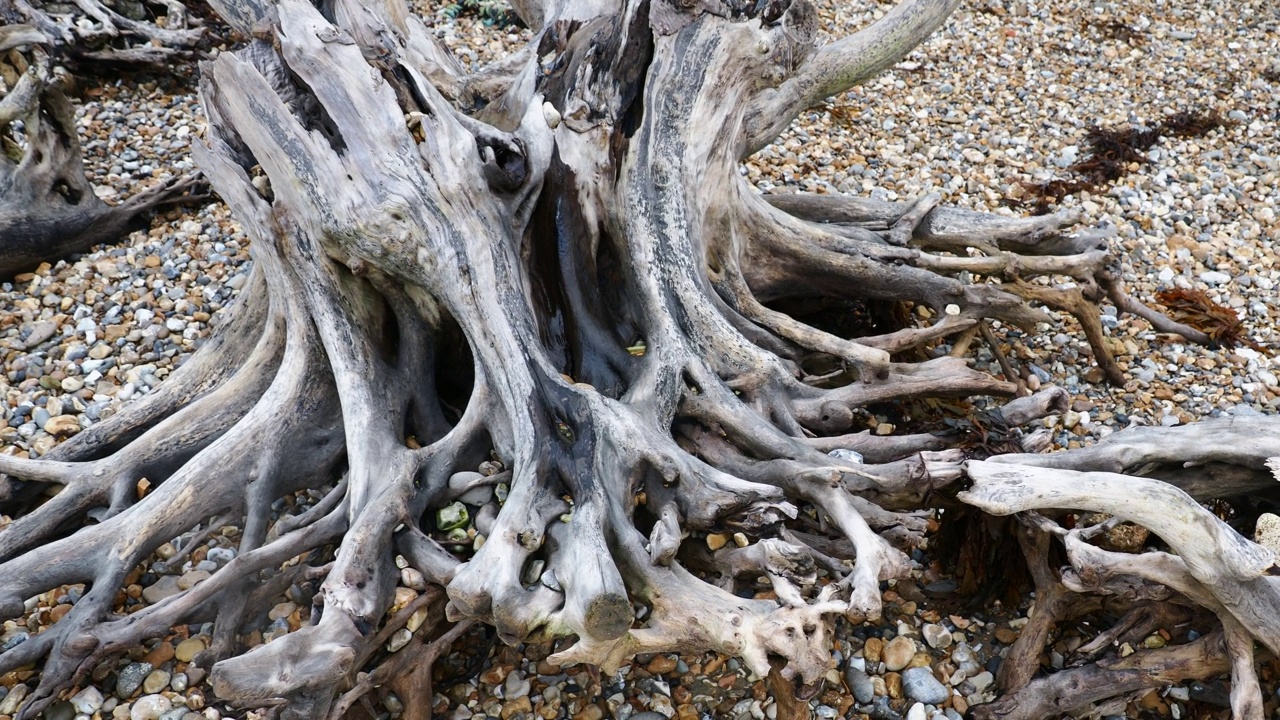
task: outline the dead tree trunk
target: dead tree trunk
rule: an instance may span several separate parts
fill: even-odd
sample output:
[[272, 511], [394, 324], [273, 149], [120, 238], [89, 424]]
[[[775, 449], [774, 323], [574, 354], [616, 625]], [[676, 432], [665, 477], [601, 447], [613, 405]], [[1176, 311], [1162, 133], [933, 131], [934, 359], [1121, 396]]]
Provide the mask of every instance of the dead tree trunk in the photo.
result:
[[[194, 617], [216, 616], [215, 641], [203, 657], [219, 697], [249, 705], [288, 700], [287, 717], [334, 717], [374, 683], [356, 679], [407, 615], [388, 615], [400, 556], [448, 594], [445, 617], [491, 622], [505, 641], [576, 636], [552, 663], [593, 662], [610, 669], [637, 652], [715, 650], [740, 657], [760, 677], [774, 669], [806, 697], [827, 670], [830, 617], [879, 618], [881, 581], [908, 572], [902, 550], [925, 531], [916, 510], [930, 491], [960, 477], [958, 438], [912, 435], [884, 438], [851, 431], [864, 405], [924, 396], [1018, 395], [1017, 378], [993, 379], [954, 356], [900, 363], [893, 355], [998, 322], [1042, 322], [1031, 301], [1067, 309], [1095, 328], [1097, 300], [1122, 296], [1103, 237], [1067, 233], [1075, 216], [1015, 220], [936, 207], [937, 198], [890, 205], [833, 197], [763, 198], [737, 169], [805, 107], [883, 70], [933, 30], [957, 4], [954, 0], [907, 0], [862, 33], [815, 50], [816, 16], [806, 1], [518, 2], [516, 10], [539, 30], [527, 49], [497, 66], [466, 75], [401, 3], [218, 2], [220, 14], [256, 40], [204, 66], [202, 90], [210, 128], [197, 160], [254, 240], [255, 280], [223, 333], [153, 394], [39, 461], [0, 456], [0, 500], [19, 510], [0, 540], [0, 615], [20, 614], [24, 598], [66, 582], [93, 587], [55, 627], [0, 655], [0, 672], [46, 657], [40, 685], [18, 717], [29, 719], [98, 659]], [[243, 517], [241, 554], [208, 582], [125, 617], [112, 616], [115, 589], [157, 546], [193, 525]], [[241, 655], [235, 631], [270, 596], [258, 574], [324, 545], [337, 547], [333, 563], [285, 570], [325, 577], [310, 626]], [[779, 300], [816, 297], [920, 303], [939, 320], [868, 336], [836, 337], [770, 307]], [[1014, 426], [1062, 409], [1063, 392], [1050, 390], [1009, 402], [1000, 421]], [[330, 489], [314, 510], [270, 523], [271, 501], [303, 487]], [[740, 576], [769, 577], [776, 599], [745, 599], [729, 591]], [[454, 527], [458, 498], [466, 501], [483, 544]], [[28, 486], [63, 485], [51, 502], [37, 506]], [[96, 506], [101, 523], [63, 532]], [[159, 487], [139, 501], [133, 487], [142, 475]], [[1071, 289], [1034, 283], [1034, 278], [1069, 276]], [[816, 547], [853, 546], [853, 557], [833, 558]], [[1003, 278], [1004, 285], [966, 283], [967, 273]], [[1114, 374], [1099, 329], [1094, 355]], [[1197, 338], [1196, 331], [1161, 320], [1164, 328]], [[823, 532], [847, 543], [805, 542]]]

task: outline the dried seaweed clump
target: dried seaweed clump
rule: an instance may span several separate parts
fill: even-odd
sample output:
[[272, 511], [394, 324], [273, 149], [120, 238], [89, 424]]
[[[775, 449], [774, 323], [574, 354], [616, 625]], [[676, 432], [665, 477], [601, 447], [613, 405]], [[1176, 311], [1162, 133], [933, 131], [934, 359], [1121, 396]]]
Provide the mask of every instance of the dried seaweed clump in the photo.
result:
[[1053, 206], [1069, 195], [1083, 191], [1096, 192], [1106, 188], [1132, 170], [1131, 165], [1147, 162], [1145, 153], [1163, 137], [1202, 137], [1215, 129], [1233, 126], [1235, 122], [1225, 118], [1216, 111], [1188, 111], [1176, 113], [1149, 129], [1132, 128], [1110, 129], [1097, 127], [1090, 129], [1086, 136], [1087, 153], [1084, 158], [1068, 167], [1069, 171], [1077, 175], [1074, 179], [1057, 178], [1039, 183], [1020, 183], [1024, 193], [1024, 198], [1013, 200], [1010, 204], [1020, 207], [1028, 206], [1038, 214], [1047, 214]]
[[1216, 303], [1200, 290], [1184, 288], [1174, 288], [1157, 292], [1156, 299], [1168, 309], [1171, 317], [1177, 321], [1186, 324], [1207, 334], [1217, 344], [1230, 348], [1243, 345], [1264, 353], [1264, 348], [1244, 334], [1243, 324], [1234, 310]]

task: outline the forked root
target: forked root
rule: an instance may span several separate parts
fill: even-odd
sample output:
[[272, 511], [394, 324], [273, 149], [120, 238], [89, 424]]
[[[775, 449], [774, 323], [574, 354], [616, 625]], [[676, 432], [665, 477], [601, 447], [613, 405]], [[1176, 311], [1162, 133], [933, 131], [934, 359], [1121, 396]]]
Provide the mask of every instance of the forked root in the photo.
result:
[[[978, 710], [982, 718], [1032, 718], [1060, 712], [1074, 712], [1140, 689], [1231, 672], [1233, 717], [1262, 718], [1263, 709], [1253, 647], [1256, 640], [1274, 654], [1279, 645], [1280, 571], [1273, 552], [1242, 537], [1185, 491], [1165, 481], [1108, 472], [1083, 472], [1060, 467], [1136, 469], [1161, 477], [1164, 467], [1176, 467], [1171, 479], [1206, 497], [1217, 497], [1208, 484], [1188, 481], [1174, 462], [1203, 463], [1233, 477], [1244, 477], [1230, 468], [1263, 474], [1268, 463], [1267, 438], [1274, 437], [1277, 427], [1271, 419], [1233, 418], [1207, 423], [1202, 435], [1186, 437], [1187, 432], [1140, 428], [1120, 433], [1091, 448], [1048, 456], [1005, 456], [985, 462], [969, 462], [964, 469], [973, 486], [959, 494], [960, 499], [996, 515], [1022, 513], [1039, 534], [1041, 546], [1054, 536], [1063, 542], [1070, 564], [1058, 579], [1039, 561], [1036, 608], [1028, 627], [1042, 630], [1022, 635], [1002, 667], [1002, 678], [1015, 693]], [[1079, 650], [1085, 666], [1029, 682], [1047, 637], [1042, 626], [1064, 608], [1080, 606], [1074, 592], [1089, 597], [1110, 596], [1135, 605], [1118, 624]], [[1219, 617], [1221, 632], [1194, 642], [1119, 658], [1106, 654], [1121, 639], [1133, 640], [1183, 615], [1169, 600], [1203, 608]], [[1132, 554], [1104, 550], [1088, 542], [1125, 520], [1150, 530], [1169, 546], [1173, 554], [1148, 550]], [[1099, 512], [1114, 519], [1096, 526], [1066, 529], [1039, 512]], [[1217, 488], [1231, 493], [1232, 485]]]

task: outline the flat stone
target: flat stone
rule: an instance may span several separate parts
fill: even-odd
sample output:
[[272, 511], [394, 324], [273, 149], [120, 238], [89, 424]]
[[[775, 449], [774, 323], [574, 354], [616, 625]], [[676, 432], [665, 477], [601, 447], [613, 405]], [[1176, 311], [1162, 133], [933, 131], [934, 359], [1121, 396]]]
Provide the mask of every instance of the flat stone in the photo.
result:
[[210, 577], [211, 573], [205, 570], [193, 570], [186, 573], [179, 578], [177, 582], [179, 588], [183, 590], [189, 589], [194, 586]]
[[286, 602], [275, 605], [268, 614], [269, 619], [274, 620], [282, 618], [286, 618], [297, 609], [296, 604], [291, 602]]
[[485, 476], [480, 473], [471, 471], [464, 471], [453, 474], [449, 479], [449, 490], [460, 493], [457, 500], [468, 505], [479, 506], [488, 502], [493, 496], [494, 492], [491, 484], [476, 485], [484, 480]]
[[1194, 681], [1189, 686], [1189, 699], [1228, 709], [1231, 705], [1229, 694], [1221, 681], [1204, 682]]
[[677, 661], [666, 655], [659, 654], [647, 665], [646, 670], [651, 673], [657, 675], [661, 675], [669, 673], [675, 670]]
[[1007, 627], [1000, 627], [995, 630], [994, 633], [996, 640], [1002, 644], [1009, 645], [1013, 644], [1017, 639], [1019, 635], [1018, 631], [1012, 629]]
[[866, 639], [863, 652], [866, 662], [871, 663], [876, 663], [881, 662], [884, 645], [884, 641], [880, 638], [876, 637]]
[[420, 593], [426, 589], [425, 578], [419, 570], [407, 567], [402, 569], [400, 574], [401, 584]]
[[912, 705], [905, 716], [905, 720], [927, 720], [927, 715], [925, 709], [924, 704], [917, 702]]
[[897, 700], [902, 698], [903, 694], [901, 674], [897, 672], [887, 672], [883, 677], [886, 688], [886, 692], [891, 699]]
[[908, 669], [902, 674], [903, 691], [906, 696], [926, 704], [937, 705], [945, 701], [950, 695], [950, 691], [935, 678], [931, 669], [926, 667]]
[[161, 641], [141, 660], [157, 668], [172, 659], [174, 655], [174, 649], [172, 643], [165, 641]]
[[226, 564], [236, 557], [236, 551], [231, 548], [216, 547], [209, 550], [207, 554], [206, 559], [215, 563], [216, 565], [221, 566]]
[[178, 594], [183, 589], [179, 587], [179, 580], [176, 576], [168, 575], [160, 577], [155, 583], [143, 589], [142, 594], [143, 599], [149, 604], [155, 604], [168, 597]]
[[914, 641], [904, 636], [897, 636], [884, 647], [883, 658], [887, 670], [898, 671], [908, 666], [916, 653], [916, 647]]
[[512, 720], [516, 718], [532, 712], [532, 704], [528, 697], [522, 697], [509, 701], [503, 704], [500, 714], [501, 720]]

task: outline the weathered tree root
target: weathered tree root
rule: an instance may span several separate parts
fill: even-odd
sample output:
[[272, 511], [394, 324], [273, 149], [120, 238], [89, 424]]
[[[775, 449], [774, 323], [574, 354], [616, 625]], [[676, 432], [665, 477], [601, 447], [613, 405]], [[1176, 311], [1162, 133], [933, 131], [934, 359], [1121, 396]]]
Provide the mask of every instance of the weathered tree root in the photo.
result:
[[[1019, 394], [1016, 378], [995, 379], [950, 356], [900, 363], [891, 356], [996, 320], [1025, 325], [1047, 317], [1014, 289], [1019, 278], [1060, 275], [1098, 284], [1108, 259], [1096, 236], [1064, 234], [1072, 216], [1016, 220], [942, 209], [931, 196], [906, 206], [761, 197], [740, 176], [737, 165], [808, 103], [861, 81], [911, 48], [955, 6], [953, 0], [906, 0], [885, 21], [815, 53], [816, 19], [808, 3], [724, 3], [720, 10], [661, 1], [518, 4], [520, 14], [543, 23], [530, 51], [469, 77], [403, 8], [338, 0], [326, 16], [300, 0], [272, 4], [216, 2], [220, 15], [254, 41], [203, 66], [202, 96], [211, 127], [196, 159], [249, 234], [260, 284], [236, 319], [152, 397], [108, 420], [48, 459], [3, 459], [2, 508], [15, 507], [24, 533], [0, 532], [0, 616], [20, 615], [25, 598], [65, 583], [87, 582], [91, 589], [57, 625], [0, 656], [0, 672], [45, 658], [40, 684], [17, 720], [32, 718], [106, 653], [163, 632], [164, 624], [214, 616], [214, 642], [200, 658], [220, 698], [243, 705], [279, 705], [282, 718], [338, 717], [391, 671], [359, 675], [408, 619], [404, 610], [387, 617], [397, 579], [396, 554], [435, 585], [413, 608], [433, 614], [384, 668], [431, 660], [451, 635], [439, 620], [492, 623], [504, 641], [576, 636], [552, 662], [594, 662], [611, 670], [636, 652], [720, 650], [810, 696], [827, 670], [832, 615], [874, 620], [881, 615], [880, 581], [905, 575], [926, 523], [918, 511], [931, 491], [961, 478], [959, 436], [869, 437], [853, 431], [865, 406], [922, 397]], [[113, 617], [115, 589], [158, 545], [211, 518], [244, 518], [240, 555], [203, 584], [124, 618]], [[768, 305], [786, 297], [908, 301], [932, 307], [937, 322], [870, 337], [842, 337], [796, 321]], [[323, 579], [309, 626], [240, 655], [236, 630], [267, 599], [247, 588], [292, 562], [290, 572]], [[509, 493], [479, 501], [470, 558], [436, 511], [500, 478]], [[1063, 410], [1063, 391], [1012, 399], [1001, 413], [1011, 427]], [[272, 523], [271, 502], [300, 488], [334, 487], [312, 511]], [[742, 573], [769, 578], [773, 597], [741, 598], [727, 591]], [[103, 521], [62, 536], [56, 517], [74, 522], [104, 502]], [[814, 357], [841, 369], [814, 385], [803, 365]], [[1014, 280], [1001, 286], [961, 282], [962, 271]], [[67, 499], [38, 505], [47, 484], [64, 485]], [[128, 491], [143, 471], [156, 489], [141, 499]], [[701, 549], [704, 536], [734, 539], [714, 553]], [[430, 678], [418, 669], [399, 687], [418, 688]], [[1028, 453], [1046, 444], [1036, 433], [1021, 439]], [[295, 559], [331, 547], [333, 561]], [[466, 475], [483, 463], [497, 476]]]
[[34, 267], [39, 262], [86, 250], [95, 244], [118, 239], [139, 215], [173, 201], [197, 187], [197, 173], [189, 173], [137, 193], [117, 205], [108, 205], [98, 198], [85, 174], [72, 105], [65, 95], [70, 79], [65, 69], [53, 63], [46, 49], [57, 43], [54, 36], [32, 24], [17, 24], [0, 27], [0, 52], [8, 56], [0, 61], [8, 91], [0, 100], [0, 141], [5, 150], [0, 155], [0, 279]]
[[[992, 514], [1027, 513], [1042, 548], [1052, 534], [1064, 543], [1070, 565], [1062, 570], [1060, 579], [1042, 562], [1037, 563], [1037, 603], [1027, 628], [1006, 659], [1001, 678], [1010, 694], [979, 711], [979, 718], [1035, 718], [1058, 712], [1075, 712], [1136, 690], [1231, 672], [1233, 718], [1262, 718], [1263, 708], [1253, 649], [1255, 639], [1274, 655], [1280, 647], [1280, 565], [1272, 551], [1246, 540], [1197, 501], [1257, 491], [1260, 477], [1273, 484], [1267, 466], [1277, 448], [1274, 441], [1280, 426], [1274, 418], [1242, 417], [1220, 419], [1185, 429], [1133, 429], [1119, 433], [1091, 448], [1045, 456], [1009, 455], [967, 464], [964, 472], [974, 484], [958, 497]], [[1221, 622], [1222, 632], [1190, 644], [1156, 650], [1142, 650], [1126, 658], [1098, 655], [1119, 638], [1150, 632], [1169, 609], [1155, 609], [1156, 614], [1128, 616], [1117, 626], [1080, 651], [1095, 661], [1043, 680], [1030, 680], [1051, 625], [1064, 608], [1081, 602], [1074, 592], [1090, 597], [1110, 596], [1137, 603], [1174, 599], [1212, 612]], [[1104, 550], [1087, 542], [1122, 520], [1144, 526], [1166, 543], [1173, 554], [1155, 551], [1127, 554]], [[1083, 510], [1115, 517], [1113, 522], [1067, 530], [1035, 511]], [[1161, 479], [1063, 469], [1068, 467], [1139, 471]], [[1205, 477], [1192, 479], [1187, 469], [1204, 467]], [[1215, 474], [1233, 482], [1212, 484]]]

